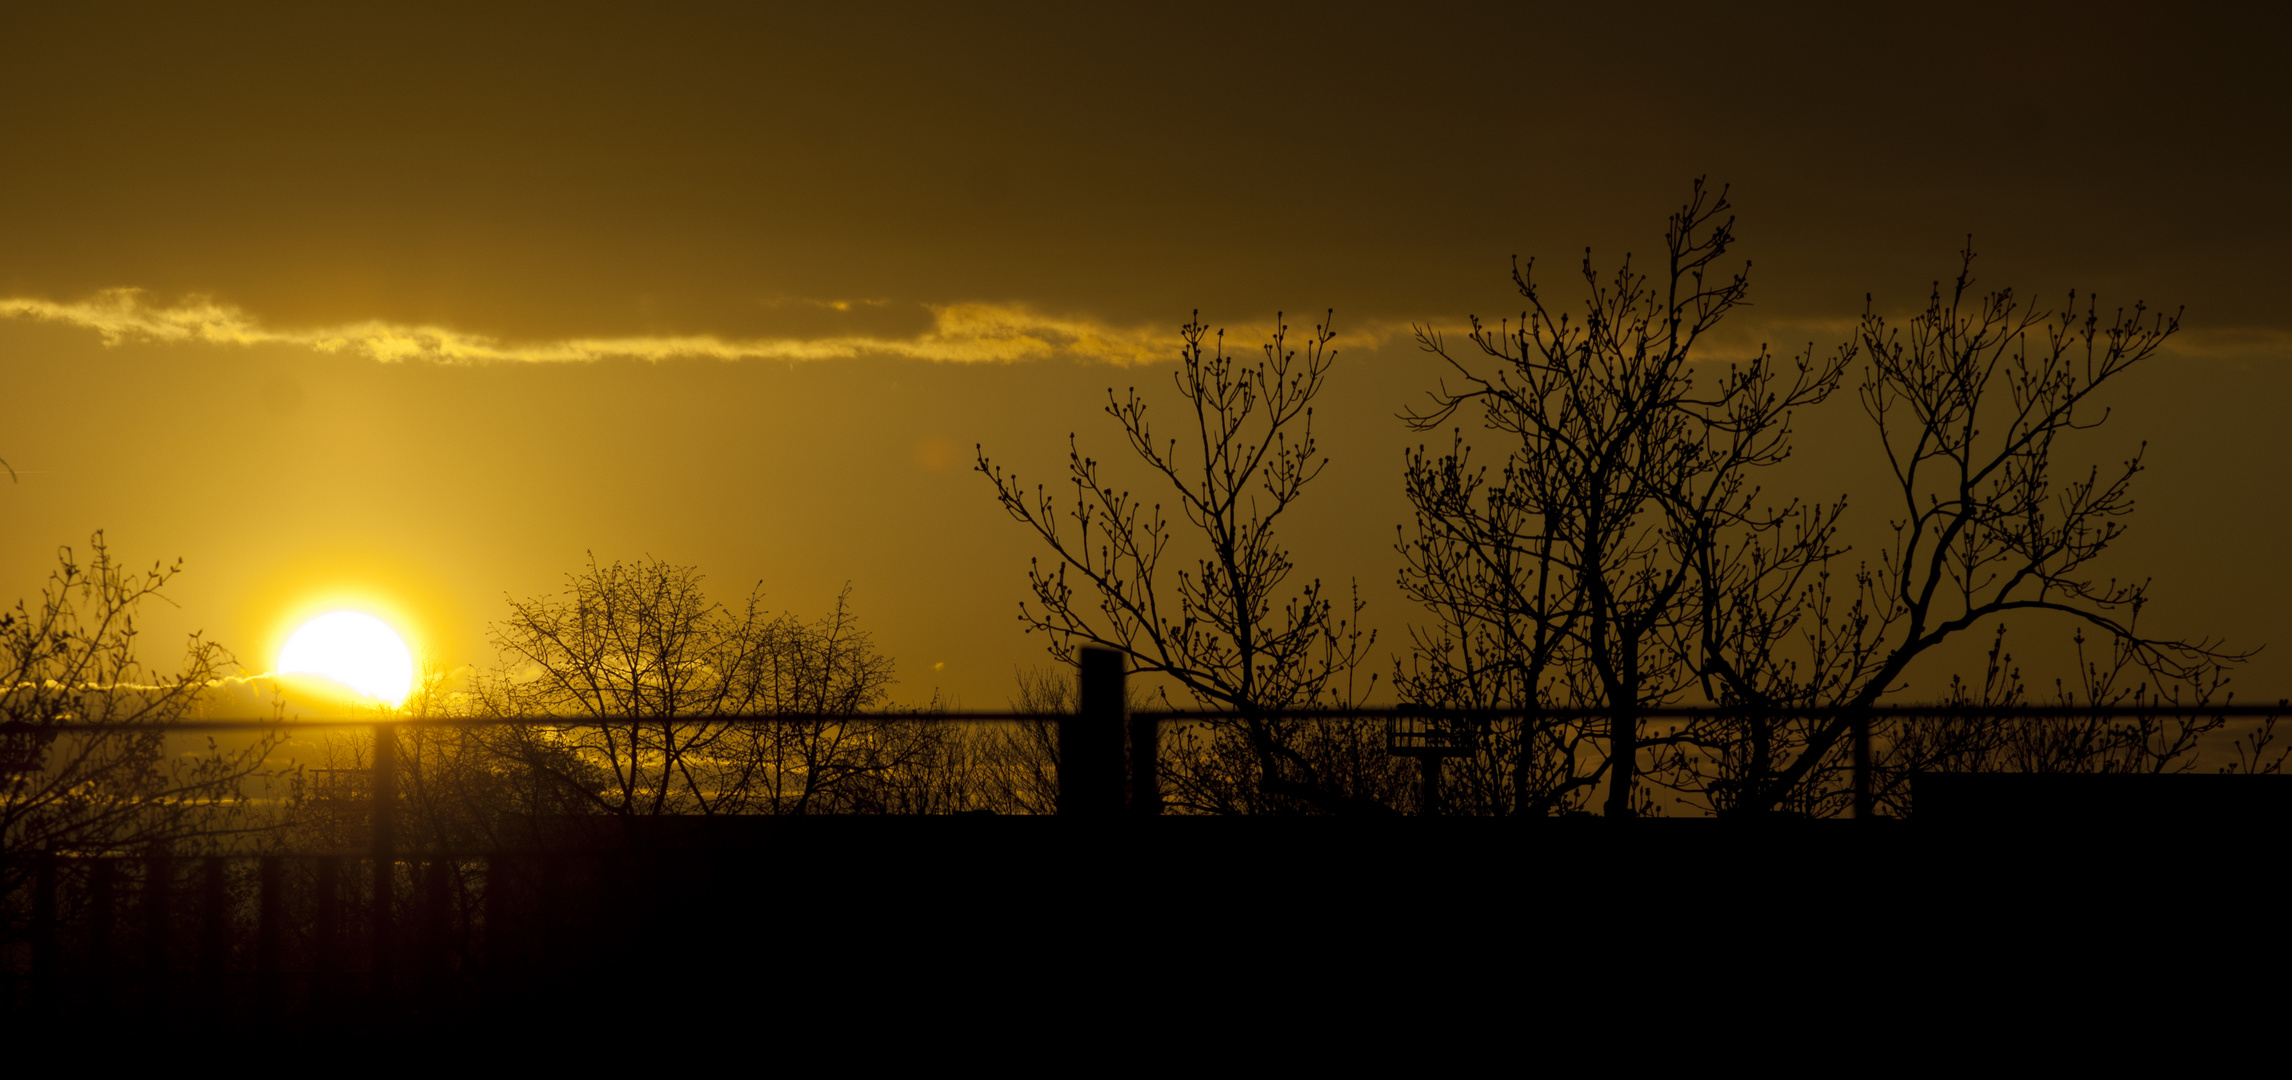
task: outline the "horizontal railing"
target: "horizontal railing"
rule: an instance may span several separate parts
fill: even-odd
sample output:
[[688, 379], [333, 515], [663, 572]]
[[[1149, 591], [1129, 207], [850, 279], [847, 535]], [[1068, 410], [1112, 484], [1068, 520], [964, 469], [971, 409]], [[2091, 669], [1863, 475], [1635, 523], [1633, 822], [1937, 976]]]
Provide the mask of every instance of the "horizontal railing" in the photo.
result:
[[[1556, 719], [1601, 719], [1623, 712], [1646, 719], [1721, 719], [1757, 716], [1775, 719], [1822, 719], [1858, 715], [1879, 719], [2135, 719], [2149, 717], [2200, 717], [2259, 718], [2292, 716], [2292, 704], [2121, 706], [2037, 705], [1914, 705], [1754, 707], [1746, 706], [1645, 706], [1624, 710], [1602, 706], [1455, 708], [1431, 706], [1343, 707], [1271, 709], [1125, 709], [1128, 718], [1161, 722], [1225, 720], [1453, 718], [1463, 720], [1504, 720], [1531, 716]], [[162, 731], [191, 734], [317, 728], [455, 729], [505, 726], [588, 727], [660, 723], [756, 726], [799, 723], [902, 722], [1061, 722], [1074, 714], [1014, 711], [898, 711], [727, 713], [662, 713], [441, 717], [381, 717], [199, 718], [158, 723], [48, 722], [0, 721], [0, 735]]]
[[[871, 724], [1056, 724], [1057, 813], [1068, 816], [1155, 815], [1163, 809], [1157, 768], [1163, 727], [1213, 723], [1365, 721], [1407, 726], [1415, 742], [1390, 738], [1396, 756], [1440, 756], [1470, 745], [1455, 735], [1481, 725], [1526, 720], [1559, 723], [1598, 721], [1624, 714], [1645, 721], [1680, 723], [1822, 721], [1848, 723], [1855, 817], [1870, 817], [1873, 761], [1870, 743], [1872, 724], [2066, 720], [2107, 722], [2204, 719], [2272, 721], [2292, 714], [2292, 704], [2146, 705], [1917, 705], [1748, 707], [1738, 706], [1645, 706], [1623, 711], [1607, 707], [1459, 708], [1420, 706], [1281, 709], [1122, 709], [1119, 683], [1097, 695], [1088, 694], [1117, 703], [1062, 714], [1010, 710], [736, 713], [419, 717], [203, 718], [154, 723], [0, 721], [0, 737], [48, 739], [101, 734], [202, 735], [363, 729], [374, 733], [374, 759], [364, 770], [385, 808], [393, 804], [395, 741], [384, 733], [495, 728], [760, 727]], [[388, 830], [388, 811], [375, 819], [375, 829]]]

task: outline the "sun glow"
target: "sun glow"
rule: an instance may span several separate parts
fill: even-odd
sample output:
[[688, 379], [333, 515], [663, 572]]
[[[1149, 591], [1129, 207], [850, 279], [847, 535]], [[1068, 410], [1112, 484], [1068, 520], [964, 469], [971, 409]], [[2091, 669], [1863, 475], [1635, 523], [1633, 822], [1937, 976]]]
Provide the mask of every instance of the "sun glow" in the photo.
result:
[[278, 673], [315, 675], [333, 681], [357, 693], [395, 707], [411, 692], [415, 674], [412, 654], [399, 634], [379, 618], [356, 611], [335, 611], [309, 620], [294, 632], [280, 652], [276, 668]]

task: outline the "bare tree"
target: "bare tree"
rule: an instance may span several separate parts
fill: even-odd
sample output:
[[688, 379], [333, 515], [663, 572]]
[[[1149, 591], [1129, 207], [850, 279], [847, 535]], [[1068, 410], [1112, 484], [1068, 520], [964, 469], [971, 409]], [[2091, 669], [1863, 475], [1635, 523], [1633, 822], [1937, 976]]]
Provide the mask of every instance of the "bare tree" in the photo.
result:
[[[603, 808], [594, 793], [613, 789], [614, 780], [573, 742], [537, 736], [537, 732], [411, 725], [388, 729], [395, 746], [397, 835], [417, 850], [456, 852], [491, 850], [534, 841], [533, 827], [542, 818], [599, 813]], [[353, 849], [367, 843], [371, 805], [370, 775], [372, 735], [346, 730], [320, 735], [320, 761], [296, 777], [288, 802], [291, 844], [305, 850]], [[425, 654], [413, 692], [399, 707], [375, 709], [375, 720], [480, 718], [488, 715], [480, 696], [450, 692], [451, 675]]]
[[510, 602], [511, 615], [490, 632], [502, 662], [475, 686], [484, 711], [502, 717], [581, 717], [593, 725], [502, 728], [517, 741], [513, 756], [539, 764], [546, 750], [563, 745], [604, 770], [610, 786], [585, 793], [602, 813], [638, 816], [733, 809], [752, 794], [755, 762], [744, 760], [732, 724], [685, 719], [745, 711], [757, 695], [756, 671], [775, 643], [756, 594], [738, 614], [705, 599], [697, 570], [656, 561], [599, 565], [593, 557], [586, 572], [570, 577], [564, 595]]
[[[1893, 539], [1875, 564], [1857, 568], [1850, 597], [1838, 595], [1826, 570], [1758, 554], [1710, 567], [1697, 663], [1718, 696], [1753, 709], [1776, 705], [1835, 707], [1827, 719], [1741, 730], [1728, 744], [1682, 760], [1693, 786], [1729, 785], [1736, 808], [1869, 813], [1934, 744], [1930, 737], [1874, 732], [1867, 709], [1898, 688], [1914, 662], [1954, 636], [2007, 617], [2045, 611], [2070, 618], [2112, 643], [2109, 663], [2086, 662], [2083, 691], [2063, 687], [2060, 698], [2102, 704], [2125, 702], [2131, 674], [2147, 694], [2204, 705], [2224, 694], [2225, 667], [2245, 657], [2212, 640], [2153, 636], [2136, 625], [2149, 583], [2102, 575], [2096, 563], [2125, 532], [2141, 452], [2111, 468], [2069, 472], [2058, 456], [2067, 438], [2108, 418], [2095, 397], [2157, 351], [2179, 327], [2179, 315], [2150, 314], [2142, 304], [2103, 319], [2095, 300], [2072, 295], [2060, 314], [2023, 306], [2010, 289], [1975, 292], [1970, 242], [1951, 288], [1936, 285], [1925, 309], [1899, 329], [1869, 304], [1855, 338], [1870, 357], [1857, 395], [1892, 470]], [[1871, 765], [1859, 774], [1884, 776], [1880, 790], [1849, 791], [1839, 780], [1859, 756]], [[2168, 746], [2142, 751], [2152, 768], [2182, 757]], [[1986, 693], [1999, 695], [1994, 653]]]
[[[35, 607], [25, 601], [0, 617], [0, 719], [9, 726], [0, 735], [0, 837], [8, 854], [66, 850], [102, 851], [195, 843], [214, 845], [271, 828], [274, 823], [254, 815], [245, 796], [249, 783], [271, 780], [265, 762], [282, 737], [270, 731], [237, 748], [184, 746], [165, 727], [197, 712], [204, 699], [236, 662], [222, 646], [192, 634], [175, 669], [155, 672], [137, 658], [136, 610], [146, 601], [158, 598], [181, 564], [134, 572], [113, 558], [99, 530], [92, 538], [85, 564], [66, 546]], [[15, 889], [24, 863], [10, 858], [0, 893]], [[62, 731], [61, 724], [106, 724], [104, 730]]]
[[[492, 628], [501, 663], [477, 682], [477, 705], [483, 714], [540, 721], [508, 728], [495, 750], [585, 792], [596, 811], [622, 816], [807, 812], [848, 778], [895, 768], [905, 753], [885, 722], [834, 718], [883, 704], [894, 668], [857, 625], [845, 590], [833, 614], [808, 626], [791, 614], [769, 616], [756, 591], [736, 610], [707, 599], [697, 569], [657, 561], [600, 565], [593, 559], [587, 571], [572, 577], [564, 595], [511, 603], [511, 617]], [[607, 778], [606, 787], [591, 787], [566, 766], [566, 751]], [[548, 724], [547, 717], [590, 720], [581, 726]], [[737, 718], [787, 716], [775, 724]]]
[[[1761, 350], [1718, 371], [1704, 363], [1703, 339], [1748, 298], [1748, 267], [1728, 275], [1713, 268], [1735, 241], [1727, 199], [1696, 182], [1690, 201], [1669, 219], [1663, 267], [1653, 276], [1636, 272], [1629, 257], [1604, 279], [1586, 253], [1580, 273], [1588, 294], [1580, 318], [1550, 304], [1528, 265], [1514, 265], [1513, 282], [1526, 304], [1516, 321], [1471, 322], [1472, 353], [1454, 353], [1437, 330], [1419, 328], [1419, 345], [1448, 368], [1430, 408], [1402, 414], [1414, 429], [1434, 430], [1469, 415], [1503, 444], [1495, 469], [1475, 461], [1459, 427], [1445, 453], [1419, 448], [1408, 455], [1405, 487], [1415, 512], [1414, 532], [1401, 537], [1402, 588], [1435, 617], [1413, 632], [1410, 664], [1397, 681], [1404, 699], [1437, 707], [1517, 710], [1521, 719], [1477, 731], [1478, 752], [1453, 774], [1459, 796], [1480, 812], [1539, 815], [1579, 809], [1604, 785], [1606, 814], [1625, 817], [1648, 808], [1638, 775], [1683, 734], [1644, 731], [1641, 709], [1675, 702], [1696, 687], [1695, 645], [1710, 563], [1725, 558], [1722, 533], [1765, 543], [1754, 558], [1763, 573], [1788, 577], [1826, 554], [1837, 508], [1761, 507], [1754, 475], [1789, 456], [1792, 411], [1821, 402], [1838, 386], [1847, 355], [1817, 361], [1811, 348], [1788, 362]], [[1548, 716], [1554, 707], [1596, 707], [1608, 715], [1604, 727]]]
[[[2226, 702], [2226, 670], [2209, 664], [2192, 678], [2155, 669], [2137, 640], [2106, 638], [2098, 643], [2075, 631], [2076, 667], [2071, 678], [2055, 680], [2051, 701], [2034, 698], [2006, 646], [2007, 626], [1998, 623], [1979, 683], [1955, 675], [1943, 700], [1954, 712], [1886, 730], [1873, 798], [1880, 810], [1899, 814], [1911, 811], [1909, 781], [1916, 772], [2169, 773], [2193, 771], [2203, 766], [2205, 746], [2229, 735], [2228, 760], [2210, 762], [2221, 773], [2280, 773], [2291, 751], [2278, 743], [2279, 716], [2267, 716], [2239, 734], [2231, 731], [2232, 718], [2203, 707]], [[2029, 704], [2059, 706], [2060, 711], [2036, 715], [2011, 715], [2003, 710]], [[2098, 708], [2130, 712], [2102, 714]]]
[[1217, 812], [1382, 809], [1373, 794], [1356, 788], [1390, 766], [1380, 759], [1331, 757], [1315, 744], [1318, 728], [1266, 715], [1284, 709], [1356, 702], [1370, 687], [1352, 682], [1369, 643], [1358, 624], [1359, 599], [1340, 617], [1319, 579], [1292, 585], [1295, 567], [1275, 528], [1326, 464], [1312, 436], [1312, 407], [1336, 354], [1325, 322], [1300, 350], [1289, 347], [1280, 319], [1259, 363], [1240, 362], [1198, 317], [1184, 327], [1175, 386], [1187, 417], [1180, 438], [1158, 439], [1150, 423], [1147, 403], [1134, 388], [1119, 399], [1110, 388], [1105, 411], [1122, 429], [1129, 448], [1174, 505], [1177, 517], [1117, 486], [1071, 437], [1068, 470], [1074, 501], [1064, 509], [1039, 485], [1031, 492], [979, 452], [975, 468], [994, 483], [1000, 504], [1050, 548], [1056, 568], [1035, 562], [1028, 576], [1035, 603], [1020, 605], [1025, 627], [1048, 634], [1050, 655], [1070, 665], [1079, 646], [1094, 645], [1124, 652], [1136, 673], [1165, 677], [1196, 704], [1241, 712], [1242, 718], [1180, 733], [1165, 764], [1172, 806]]
[[877, 652], [850, 607], [848, 586], [830, 614], [807, 626], [786, 615], [778, 627], [776, 647], [759, 655], [757, 710], [788, 717], [763, 727], [744, 729], [769, 787], [768, 812], [799, 814], [817, 812], [891, 812], [903, 805], [896, 777], [917, 778], [916, 767], [935, 753], [944, 730], [891, 717], [841, 718], [886, 704], [894, 670], [893, 661]]

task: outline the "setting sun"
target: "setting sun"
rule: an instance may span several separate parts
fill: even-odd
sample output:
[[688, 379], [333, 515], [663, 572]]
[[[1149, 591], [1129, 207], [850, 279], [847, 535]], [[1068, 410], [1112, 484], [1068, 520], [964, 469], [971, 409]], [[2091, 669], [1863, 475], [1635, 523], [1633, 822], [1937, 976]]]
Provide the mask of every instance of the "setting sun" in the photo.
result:
[[295, 631], [280, 652], [276, 670], [281, 674], [309, 674], [329, 679], [361, 694], [394, 705], [403, 701], [413, 687], [414, 659], [402, 638], [386, 623], [372, 615], [349, 611], [338, 611], [312, 618]]

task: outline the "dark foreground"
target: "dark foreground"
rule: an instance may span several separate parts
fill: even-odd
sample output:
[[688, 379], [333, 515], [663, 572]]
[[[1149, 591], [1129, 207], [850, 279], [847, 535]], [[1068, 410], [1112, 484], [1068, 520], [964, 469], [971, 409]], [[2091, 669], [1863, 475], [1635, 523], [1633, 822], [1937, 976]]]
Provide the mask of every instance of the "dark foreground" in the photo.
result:
[[[351, 898], [319, 910], [312, 874], [290, 871], [261, 899], [231, 878], [232, 902], [204, 909], [188, 895], [164, 927], [122, 896], [107, 930], [73, 923], [75, 907], [51, 915], [56, 940], [34, 965], [12, 965], [7, 1006], [12, 1029], [331, 1036], [417, 1031], [476, 1035], [654, 1021], [681, 1029], [843, 1022], [865, 1013], [1053, 1017], [1114, 1002], [1183, 1009], [1206, 1023], [1295, 1011], [1408, 1027], [1438, 1017], [1521, 1015], [1564, 1002], [1716, 1002], [1788, 988], [1793, 996], [1883, 998], [1931, 985], [1980, 996], [2023, 984], [2115, 986], [2139, 966], [2236, 947], [2230, 921], [2274, 907], [2285, 836], [2267, 817], [2210, 821], [1635, 821], [1074, 819], [949, 817], [688, 820], [554, 830], [531, 849], [478, 858], [405, 862], [404, 886], [381, 947]], [[353, 868], [324, 895], [351, 897]], [[279, 930], [251, 927], [262, 903]]]

